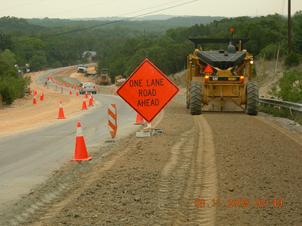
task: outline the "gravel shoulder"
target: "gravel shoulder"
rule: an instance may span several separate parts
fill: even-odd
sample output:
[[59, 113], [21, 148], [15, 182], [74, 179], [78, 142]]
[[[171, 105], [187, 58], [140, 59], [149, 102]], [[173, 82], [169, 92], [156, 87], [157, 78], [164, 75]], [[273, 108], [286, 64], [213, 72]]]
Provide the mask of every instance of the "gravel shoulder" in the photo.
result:
[[301, 205], [302, 195], [301, 184], [302, 186], [302, 167], [301, 162], [302, 144], [302, 140], [292, 139], [291, 134], [289, 131], [271, 122], [266, 122], [260, 117], [251, 117], [240, 114], [236, 115], [228, 114], [206, 114], [206, 118], [214, 132], [214, 141], [215, 145], [218, 175], [218, 198], [221, 202], [217, 211], [217, 225], [301, 225], [302, 221], [302, 209]]
[[179, 95], [167, 107], [163, 118], [157, 127], [163, 129], [163, 134], [143, 139], [137, 138], [133, 135], [114, 144], [94, 149], [94, 160], [81, 164], [69, 163], [59, 170], [44, 184], [22, 200], [4, 216], [2, 222], [30, 225], [297, 225], [301, 225], [302, 219], [301, 201], [302, 197], [301, 187], [302, 183], [301, 142], [291, 139], [278, 129], [256, 117], [232, 113], [206, 113], [201, 116], [192, 117], [185, 109], [183, 95]]

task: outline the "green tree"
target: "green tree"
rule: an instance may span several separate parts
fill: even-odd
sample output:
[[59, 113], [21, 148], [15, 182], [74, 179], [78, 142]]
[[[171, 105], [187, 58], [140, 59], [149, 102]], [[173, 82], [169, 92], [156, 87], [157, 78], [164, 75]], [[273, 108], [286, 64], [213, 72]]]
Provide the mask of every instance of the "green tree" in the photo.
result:
[[302, 11], [300, 11], [295, 14], [293, 18], [293, 32], [294, 46], [294, 50], [299, 53], [302, 54]]
[[290, 71], [286, 72], [282, 78], [279, 83], [280, 89], [279, 95], [283, 100], [295, 102], [302, 102], [302, 73], [301, 71], [297, 71], [293, 70], [295, 71]]
[[44, 52], [39, 52], [41, 53], [37, 52], [39, 53], [34, 53], [36, 54], [32, 56], [29, 60], [29, 64], [31, 65], [31, 69], [33, 70], [37, 70], [41, 69], [47, 65], [47, 60], [46, 56]]
[[9, 50], [6, 50], [0, 53], [0, 76], [16, 75], [16, 70], [14, 66], [16, 63], [15, 54], [13, 53]]

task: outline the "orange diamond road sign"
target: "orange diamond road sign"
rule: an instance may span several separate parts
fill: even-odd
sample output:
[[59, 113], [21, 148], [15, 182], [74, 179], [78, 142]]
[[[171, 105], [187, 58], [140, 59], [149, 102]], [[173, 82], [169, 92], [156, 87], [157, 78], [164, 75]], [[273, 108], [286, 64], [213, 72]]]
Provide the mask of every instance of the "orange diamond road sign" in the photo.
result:
[[138, 113], [144, 117], [147, 122], [151, 122], [155, 117], [179, 91], [178, 87], [162, 72], [149, 60], [146, 58], [139, 67], [135, 70], [124, 84], [117, 90], [117, 94], [122, 98]]

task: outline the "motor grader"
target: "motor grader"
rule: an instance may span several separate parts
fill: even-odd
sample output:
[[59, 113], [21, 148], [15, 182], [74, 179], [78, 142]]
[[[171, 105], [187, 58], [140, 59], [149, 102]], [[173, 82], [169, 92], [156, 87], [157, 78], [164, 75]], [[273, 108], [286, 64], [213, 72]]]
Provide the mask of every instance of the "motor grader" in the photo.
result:
[[[258, 92], [258, 88], [256, 84], [252, 79], [253, 67], [254, 62], [252, 55], [242, 48], [242, 45], [248, 40], [230, 39], [212, 39], [193, 38], [189, 39], [195, 44], [195, 51], [187, 57], [186, 91], [186, 104], [192, 115], [198, 115], [202, 114], [202, 111], [222, 111], [226, 110], [227, 103], [232, 102], [234, 106], [238, 107], [250, 115], [257, 115]], [[207, 44], [212, 43], [218, 44], [225, 43], [226, 49], [203, 51], [199, 44]]]

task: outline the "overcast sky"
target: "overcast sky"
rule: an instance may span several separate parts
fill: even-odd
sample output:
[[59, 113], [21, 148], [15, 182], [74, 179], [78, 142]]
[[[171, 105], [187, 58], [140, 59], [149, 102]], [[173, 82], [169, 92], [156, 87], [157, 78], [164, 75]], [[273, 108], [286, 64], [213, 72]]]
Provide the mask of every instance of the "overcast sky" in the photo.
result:
[[[282, 14], [287, 14], [287, 4], [288, 0], [151, 0], [65, 0], [0, 0], [0, 16], [12, 16], [28, 18], [42, 18], [46, 17], [55, 18], [85, 18], [89, 17], [134, 16], [152, 12], [151, 14], [184, 15], [211, 16], [223, 16], [232, 17], [248, 15], [251, 16], [257, 16], [277, 13]], [[302, 0], [292, 0], [292, 12], [302, 10]], [[163, 9], [176, 6], [178, 7], [162, 10]], [[181, 5], [183, 3], [186, 5]]]

